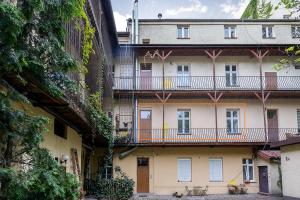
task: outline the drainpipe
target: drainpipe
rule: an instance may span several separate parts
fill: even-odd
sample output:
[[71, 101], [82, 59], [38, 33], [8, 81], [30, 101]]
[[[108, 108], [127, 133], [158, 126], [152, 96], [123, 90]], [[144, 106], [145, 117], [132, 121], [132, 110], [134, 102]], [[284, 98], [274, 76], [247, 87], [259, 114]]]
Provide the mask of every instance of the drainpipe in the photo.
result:
[[134, 34], [135, 36], [134, 31], [134, 26], [135, 22], [134, 24], [135, 18], [134, 10], [133, 8], [132, 13], [131, 28], [131, 44], [134, 44]]
[[139, 36], [138, 32], [139, 34], [138, 30], [139, 32], [138, 28], [139, 26], [138, 11], [138, 0], [135, 0], [135, 12], [134, 10], [135, 18], [135, 44], [138, 44], [139, 42], [139, 37], [137, 36]]
[[138, 140], [138, 136], [137, 138], [138, 134], [138, 129], [137, 131], [138, 127], [138, 103], [137, 98], [133, 99], [135, 100], [135, 106], [134, 104], [135, 110], [135, 114], [134, 118], [135, 116], [134, 125], [134, 130], [135, 142], [139, 141]]

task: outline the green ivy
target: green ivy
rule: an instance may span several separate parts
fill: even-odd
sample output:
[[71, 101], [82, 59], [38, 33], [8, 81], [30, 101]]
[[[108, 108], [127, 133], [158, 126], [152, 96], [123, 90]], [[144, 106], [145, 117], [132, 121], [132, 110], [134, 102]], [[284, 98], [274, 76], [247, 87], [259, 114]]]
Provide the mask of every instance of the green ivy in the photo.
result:
[[88, 18], [85, 12], [85, 0], [70, 0], [66, 1], [48, 0], [19, 0], [17, 4], [9, 3], [5, 1], [0, 2], [0, 70], [1, 73], [14, 73], [25, 83], [27, 78], [23, 75], [28, 74], [39, 82], [40, 86], [55, 96], [61, 96], [66, 89], [73, 88], [72, 82], [65, 73], [72, 71], [80, 71], [82, 67], [80, 63], [73, 58], [64, 48], [64, 42], [66, 34], [65, 25], [71, 21], [79, 21], [84, 20], [85, 24], [83, 32], [83, 63], [87, 65], [92, 49], [92, 42], [95, 30], [91, 26]]
[[133, 195], [133, 193], [134, 181], [128, 177], [125, 173], [121, 171], [120, 167], [115, 167], [114, 171], [116, 175], [115, 178], [109, 179], [101, 179], [101, 178], [96, 181], [96, 195], [99, 199], [118, 200], [126, 200], [130, 199]]
[[109, 164], [112, 162], [113, 146], [113, 133], [112, 135], [113, 128], [112, 121], [102, 109], [101, 101], [100, 100], [101, 96], [99, 92], [98, 92], [94, 94], [91, 94], [87, 101], [87, 115], [88, 119], [92, 125], [95, 129], [97, 133], [101, 134], [103, 137], [107, 139], [108, 143], [107, 154], [106, 153], [105, 163]]

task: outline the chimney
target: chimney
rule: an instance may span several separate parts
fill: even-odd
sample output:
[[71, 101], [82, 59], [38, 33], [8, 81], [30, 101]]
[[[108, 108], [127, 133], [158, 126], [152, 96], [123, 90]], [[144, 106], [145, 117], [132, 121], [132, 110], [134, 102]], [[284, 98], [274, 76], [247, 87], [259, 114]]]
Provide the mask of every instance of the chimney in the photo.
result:
[[158, 19], [162, 19], [162, 13], [158, 13]]

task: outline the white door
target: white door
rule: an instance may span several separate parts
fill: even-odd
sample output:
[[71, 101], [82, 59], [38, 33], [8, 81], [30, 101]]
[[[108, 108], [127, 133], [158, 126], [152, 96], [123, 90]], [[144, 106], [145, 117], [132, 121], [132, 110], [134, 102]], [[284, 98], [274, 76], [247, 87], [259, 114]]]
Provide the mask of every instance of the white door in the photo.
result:
[[180, 87], [189, 87], [190, 85], [190, 70], [188, 65], [178, 65], [177, 68], [177, 86]]

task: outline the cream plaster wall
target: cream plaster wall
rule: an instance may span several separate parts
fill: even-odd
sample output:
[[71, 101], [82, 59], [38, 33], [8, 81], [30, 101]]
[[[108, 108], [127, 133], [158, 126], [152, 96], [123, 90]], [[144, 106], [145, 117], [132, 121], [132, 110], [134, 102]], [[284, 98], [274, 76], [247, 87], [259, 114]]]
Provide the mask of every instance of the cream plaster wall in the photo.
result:
[[47, 125], [48, 132], [45, 133], [41, 147], [47, 148], [49, 150], [53, 157], [58, 157], [59, 160], [62, 156], [62, 155], [66, 155], [69, 156], [69, 160], [68, 160], [66, 165], [62, 164], [66, 167], [67, 172], [73, 173], [73, 167], [71, 159], [71, 149], [73, 148], [77, 149], [78, 159], [80, 168], [81, 170], [81, 163], [82, 143], [82, 139], [80, 135], [73, 129], [71, 127], [67, 126], [67, 139], [58, 136], [54, 134], [54, 116], [42, 109], [41, 108], [23, 104], [18, 104], [20, 105], [16, 105], [17, 108], [25, 110], [27, 113], [34, 116], [35, 115], [42, 116], [48, 118], [49, 122]]
[[281, 156], [282, 174], [283, 194], [285, 196], [300, 198], [300, 192], [299, 188], [300, 182], [300, 144], [296, 144], [292, 145], [286, 146], [281, 147]]
[[[191, 128], [215, 128], [214, 105], [210, 100], [200, 99], [197, 100], [193, 99], [181, 99], [177, 100], [169, 99], [165, 105], [165, 128], [177, 128], [177, 109], [187, 109], [191, 110]], [[218, 105], [218, 124], [219, 128], [226, 128], [226, 109], [240, 109], [240, 128], [263, 128], [263, 119], [261, 103], [255, 99], [247, 99], [243, 100], [233, 99], [222, 99]], [[278, 109], [278, 120], [279, 128], [297, 128], [297, 111], [300, 107], [300, 101], [297, 99], [269, 99], [266, 105], [267, 109]], [[138, 109], [152, 109], [152, 129], [158, 129], [162, 128], [162, 104], [156, 99], [147, 100], [139, 99], [138, 102]]]
[[[300, 24], [296, 22], [283, 22], [267, 23], [247, 22], [243, 23], [231, 22], [190, 22], [162, 22], [161, 23], [141, 22], [139, 24], [139, 43], [141, 44], [143, 39], [150, 39], [150, 44], [294, 44], [299, 41], [291, 37], [291, 24]], [[237, 39], [224, 39], [224, 24], [237, 25]], [[181, 25], [179, 24], [189, 25], [190, 29], [190, 39], [177, 39], [177, 25]], [[262, 24], [269, 25], [274, 25], [275, 39], [262, 39]]]
[[[135, 191], [136, 193], [137, 175], [137, 157], [149, 157], [150, 161], [149, 165], [150, 175], [149, 173], [150, 193], [169, 195], [174, 192], [185, 193], [184, 187], [187, 185], [191, 188], [194, 186], [209, 186], [208, 193], [211, 194], [223, 193], [224, 194], [228, 192], [227, 185], [233, 178], [238, 184], [243, 183], [242, 166], [242, 158], [252, 158], [252, 151], [251, 147], [247, 148], [224, 148], [214, 147], [210, 148], [206, 147], [181, 147], [180, 149], [172, 147], [163, 147], [165, 148], [155, 147], [144, 148], [139, 148], [127, 157], [121, 160], [118, 157], [118, 153], [115, 152], [114, 159], [114, 166], [120, 166], [123, 171], [131, 178], [135, 181]], [[177, 158], [192, 158], [192, 182], [177, 182]], [[209, 182], [209, 158], [223, 158], [223, 182]], [[255, 168], [255, 179], [253, 183], [247, 184], [249, 194], [258, 192], [258, 179], [256, 167]]]

